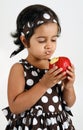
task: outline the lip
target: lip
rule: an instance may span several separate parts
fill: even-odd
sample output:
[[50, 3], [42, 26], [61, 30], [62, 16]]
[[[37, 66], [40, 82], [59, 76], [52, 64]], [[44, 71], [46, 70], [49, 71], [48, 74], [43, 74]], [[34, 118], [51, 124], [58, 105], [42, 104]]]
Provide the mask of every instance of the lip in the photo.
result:
[[48, 55], [52, 55], [52, 51], [46, 51], [45, 54]]
[[46, 51], [44, 56], [46, 57], [44, 58], [50, 59], [53, 53], [51, 52], [53, 51]]

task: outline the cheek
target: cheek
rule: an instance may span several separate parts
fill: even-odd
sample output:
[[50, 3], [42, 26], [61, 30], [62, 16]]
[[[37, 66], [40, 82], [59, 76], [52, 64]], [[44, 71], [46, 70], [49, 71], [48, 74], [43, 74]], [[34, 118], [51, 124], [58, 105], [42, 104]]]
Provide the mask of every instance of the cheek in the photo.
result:
[[34, 55], [38, 55], [41, 54], [44, 49], [42, 48], [44, 47], [34, 46], [36, 47], [32, 47], [30, 50]]
[[53, 49], [56, 50], [56, 44], [53, 44]]
[[40, 51], [44, 51], [45, 45], [43, 44], [39, 44], [41, 45], [37, 45], [36, 48], [36, 49]]

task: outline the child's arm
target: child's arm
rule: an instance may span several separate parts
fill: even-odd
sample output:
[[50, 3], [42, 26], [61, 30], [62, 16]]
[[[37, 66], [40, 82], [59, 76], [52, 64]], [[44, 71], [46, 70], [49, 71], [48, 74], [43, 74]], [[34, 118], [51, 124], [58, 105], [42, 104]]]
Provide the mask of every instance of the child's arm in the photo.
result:
[[61, 69], [57, 69], [56, 67], [48, 71], [37, 84], [36, 84], [29, 90], [24, 91], [25, 85], [24, 71], [22, 65], [18, 63], [14, 65], [13, 66], [10, 71], [8, 82], [8, 96], [9, 106], [11, 111], [16, 114], [20, 113], [26, 110], [31, 108], [41, 97], [45, 93], [47, 89], [52, 87], [61, 80], [63, 79], [65, 73], [58, 74], [62, 71]]
[[14, 64], [10, 71], [8, 82], [8, 96], [9, 106], [11, 111], [16, 114], [20, 113], [28, 109], [34, 105], [45, 92], [46, 90], [46, 88], [42, 87], [41, 86], [39, 83], [33, 86], [30, 90], [26, 91], [24, 91], [25, 85], [24, 71], [22, 65], [18, 63], [17, 63], [15, 64]]
[[73, 84], [74, 84], [75, 78], [74, 66], [72, 64], [71, 67], [68, 68], [67, 72], [68, 76], [63, 82], [63, 99], [66, 101], [68, 106], [70, 107], [75, 103], [76, 97]]

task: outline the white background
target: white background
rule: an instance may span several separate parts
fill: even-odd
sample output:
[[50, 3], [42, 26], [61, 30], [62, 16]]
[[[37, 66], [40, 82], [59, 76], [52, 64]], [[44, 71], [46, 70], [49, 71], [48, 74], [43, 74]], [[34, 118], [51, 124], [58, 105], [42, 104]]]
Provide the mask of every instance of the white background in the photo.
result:
[[76, 102], [72, 108], [72, 111], [74, 116], [72, 119], [74, 124], [76, 128], [76, 130], [82, 130], [83, 128], [83, 112], [82, 114], [83, 108], [83, 100], [82, 102], [83, 96], [83, 88], [82, 84], [83, 78], [83, 57], [82, 59], [83, 43], [83, 0], [38, 0], [3, 0], [1, 1], [0, 2], [0, 130], [4, 130], [7, 123], [7, 122], [1, 110], [3, 108], [7, 106], [8, 105], [7, 98], [7, 81], [10, 68], [12, 65], [14, 63], [20, 59], [26, 57], [26, 50], [14, 57], [10, 59], [9, 57], [13, 50], [16, 48], [13, 43], [13, 39], [11, 38], [10, 33], [13, 31], [15, 31], [15, 26], [16, 18], [19, 12], [25, 7], [32, 4], [43, 4], [48, 6], [54, 10], [58, 15], [60, 19], [60, 22], [62, 27], [62, 31], [61, 36], [58, 40], [56, 54], [55, 52], [54, 56], [64, 55], [69, 57], [74, 65], [75, 65], [76, 75], [75, 85], [76, 97], [77, 97]]

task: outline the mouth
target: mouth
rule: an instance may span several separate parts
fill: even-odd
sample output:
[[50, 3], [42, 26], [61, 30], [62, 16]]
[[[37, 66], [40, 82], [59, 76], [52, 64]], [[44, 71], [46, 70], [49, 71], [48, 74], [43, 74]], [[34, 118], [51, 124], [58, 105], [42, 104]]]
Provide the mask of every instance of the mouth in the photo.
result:
[[50, 51], [46, 51], [45, 54], [47, 55], [51, 55], [53, 53]]

